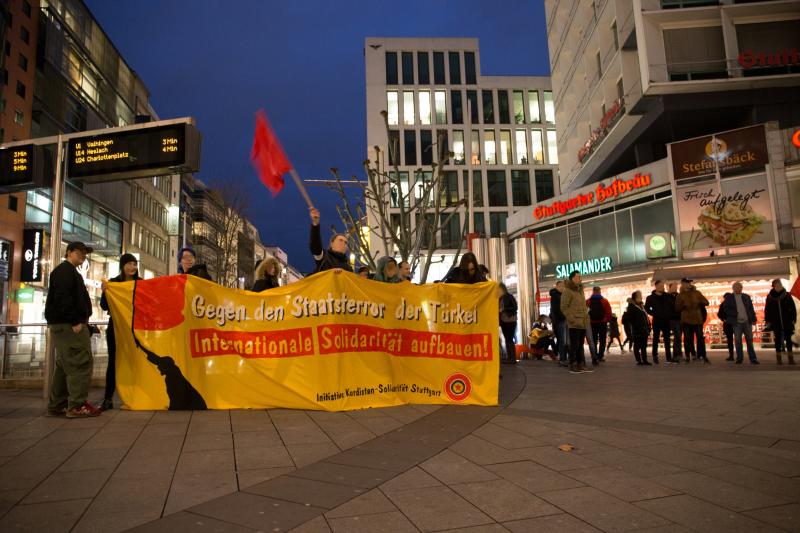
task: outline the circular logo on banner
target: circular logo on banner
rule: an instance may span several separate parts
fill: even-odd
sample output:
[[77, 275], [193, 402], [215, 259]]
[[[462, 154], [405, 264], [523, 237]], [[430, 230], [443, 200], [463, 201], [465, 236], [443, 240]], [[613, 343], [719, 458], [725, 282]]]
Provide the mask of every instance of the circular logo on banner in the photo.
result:
[[707, 156], [712, 159], [722, 160], [727, 154], [727, 144], [723, 139], [716, 138], [706, 144], [705, 151]]
[[464, 400], [469, 397], [472, 387], [471, 382], [468, 376], [462, 373], [456, 373], [449, 376], [446, 380], [444, 384], [445, 393], [451, 400], [459, 402]]

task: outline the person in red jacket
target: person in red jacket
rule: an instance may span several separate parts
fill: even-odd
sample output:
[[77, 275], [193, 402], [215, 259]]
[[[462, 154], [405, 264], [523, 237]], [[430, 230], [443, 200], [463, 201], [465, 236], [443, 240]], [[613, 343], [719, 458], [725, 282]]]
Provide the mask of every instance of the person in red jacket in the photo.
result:
[[592, 341], [595, 347], [595, 351], [597, 355], [597, 360], [593, 360], [593, 364], [604, 360], [607, 339], [608, 323], [611, 319], [612, 311], [610, 304], [601, 294], [601, 288], [598, 286], [594, 286], [592, 295], [586, 302], [588, 309], [592, 333]]

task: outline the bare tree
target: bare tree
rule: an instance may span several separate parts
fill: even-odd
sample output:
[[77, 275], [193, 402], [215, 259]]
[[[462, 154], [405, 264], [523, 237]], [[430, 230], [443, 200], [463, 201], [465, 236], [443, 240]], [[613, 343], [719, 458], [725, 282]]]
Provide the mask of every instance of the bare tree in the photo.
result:
[[210, 258], [210, 267], [216, 275], [216, 282], [226, 287], [238, 287], [239, 235], [243, 230], [246, 212], [249, 206], [249, 198], [242, 188], [232, 181], [227, 181], [222, 187], [212, 191], [211, 196], [219, 203], [219, 208], [207, 210], [207, 221], [215, 230], [214, 235], [209, 237], [215, 248], [217, 253]]

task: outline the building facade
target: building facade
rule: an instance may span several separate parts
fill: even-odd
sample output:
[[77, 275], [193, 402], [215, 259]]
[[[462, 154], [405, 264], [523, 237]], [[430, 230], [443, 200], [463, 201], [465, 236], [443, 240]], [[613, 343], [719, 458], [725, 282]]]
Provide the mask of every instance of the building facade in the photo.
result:
[[[400, 191], [392, 187], [388, 195], [390, 217], [399, 218], [401, 197], [408, 201], [434, 176], [434, 164], [442, 165], [444, 182], [434, 195], [442, 195], [444, 205], [451, 205], [462, 199], [469, 201], [469, 179], [473, 185], [470, 211], [473, 221], [466, 221], [468, 210], [463, 205], [436, 236], [438, 249], [428, 279], [442, 278], [452, 264], [454, 251], [467, 248], [462, 239], [463, 228], [467, 227], [478, 235], [499, 236], [507, 233], [507, 219], [516, 210], [551, 197], [558, 192], [555, 117], [549, 77], [481, 76], [478, 39], [413, 39], [367, 38], [365, 42], [367, 130], [368, 157], [377, 162], [382, 172], [394, 172], [395, 163], [399, 172]], [[374, 231], [369, 238], [373, 252], [383, 246]], [[390, 154], [389, 144], [397, 146], [397, 160], [377, 153], [373, 147], [379, 147], [381, 154]], [[440, 141], [453, 156], [439, 162]], [[418, 223], [412, 215], [412, 227]]]

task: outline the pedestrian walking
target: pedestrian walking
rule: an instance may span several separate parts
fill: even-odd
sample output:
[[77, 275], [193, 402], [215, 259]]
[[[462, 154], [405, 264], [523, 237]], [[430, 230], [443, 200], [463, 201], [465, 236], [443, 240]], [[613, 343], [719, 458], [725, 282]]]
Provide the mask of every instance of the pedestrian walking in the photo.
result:
[[506, 351], [506, 363], [511, 364], [516, 364], [516, 351], [515, 336], [517, 325], [517, 317], [518, 305], [516, 299], [508, 291], [504, 283], [498, 283], [499, 310], [499, 320], [504, 339]]
[[659, 340], [663, 335], [663, 341], [667, 364], [673, 362], [671, 351], [670, 338], [670, 322], [674, 309], [674, 303], [671, 297], [665, 291], [664, 282], [661, 280], [655, 280], [654, 289], [645, 301], [644, 308], [648, 315], [652, 316], [652, 331], [653, 335], [652, 352], [653, 364], [659, 364], [658, 351]]
[[633, 349], [634, 355], [637, 365], [651, 366], [647, 359], [647, 342], [650, 332], [650, 322], [647, 313], [645, 309], [641, 291], [637, 290], [632, 294], [627, 308], [628, 320], [630, 324], [633, 341]]
[[629, 351], [633, 349], [633, 338], [629, 319], [629, 315], [627, 311], [627, 306], [631, 304], [632, 300], [631, 298], [626, 298], [626, 309], [623, 313], [621, 318], [621, 322], [626, 338], [622, 345], [623, 349], [627, 343]]
[[50, 275], [45, 307], [45, 316], [55, 347], [55, 367], [52, 379], [48, 409], [48, 413], [54, 416], [64, 416], [71, 418], [96, 417], [102, 412], [87, 401], [92, 369], [91, 339], [88, 324], [92, 311], [91, 301], [83, 278], [76, 268], [83, 263], [92, 249], [81, 242], [70, 242], [67, 247], [65, 260], [53, 269]]
[[569, 355], [569, 369], [570, 373], [593, 372], [585, 364], [584, 348], [583, 348], [586, 331], [590, 323], [588, 311], [586, 306], [581, 274], [577, 271], [573, 271], [565, 283], [564, 291], [561, 296], [561, 310], [565, 317], [568, 328], [570, 350]]
[[727, 293], [723, 296], [723, 300], [718, 313], [719, 317], [732, 326], [736, 353], [736, 364], [741, 364], [743, 360], [743, 350], [742, 337], [744, 336], [746, 342], [749, 360], [751, 364], [759, 364], [754, 347], [752, 327], [756, 321], [756, 317], [751, 297], [743, 291], [743, 285], [739, 282], [735, 282], [732, 286], [732, 293]]
[[[113, 409], [113, 397], [115, 392], [116, 378], [115, 372], [116, 364], [116, 349], [115, 334], [113, 322], [113, 318], [109, 312], [108, 325], [106, 329], [106, 339], [108, 358], [107, 357], [106, 382], [103, 401], [98, 408], [102, 411]], [[134, 255], [127, 253], [121, 256], [119, 262], [119, 267], [120, 271], [119, 275], [101, 283], [102, 292], [100, 303], [101, 310], [109, 311], [109, 307], [106, 295], [106, 291], [109, 283], [123, 282], [127, 281], [140, 280], [138, 273], [138, 260]]]
[[567, 324], [565, 315], [561, 310], [561, 299], [564, 288], [564, 280], [559, 280], [549, 293], [551, 298], [550, 302], [551, 314], [556, 341], [559, 365], [564, 366], [568, 366], [567, 357]]
[[259, 262], [255, 271], [255, 276], [256, 280], [251, 289], [252, 292], [261, 292], [270, 289], [280, 287], [279, 281], [282, 273], [282, 267], [279, 261], [275, 257], [270, 257]]
[[[680, 312], [675, 308], [675, 303], [678, 293], [678, 285], [675, 281], [669, 284], [668, 295], [671, 300], [672, 312], [670, 320], [670, 330], [672, 338], [672, 355], [674, 363], [679, 364], [682, 356], [682, 329], [680, 319]], [[686, 361], [688, 363], [688, 353]]]
[[592, 295], [586, 302], [589, 311], [591, 334], [589, 342], [594, 346], [595, 352], [592, 356], [592, 362], [595, 366], [599, 361], [603, 361], [605, 354], [607, 338], [607, 325], [611, 317], [612, 312], [610, 304], [607, 299], [602, 296], [600, 286], [594, 286]]
[[797, 315], [795, 304], [791, 295], [785, 289], [779, 279], [774, 279], [772, 283], [772, 287], [766, 299], [764, 314], [767, 325], [773, 332], [777, 364], [782, 365], [782, 355], [785, 351], [788, 356], [788, 362], [791, 366], [795, 364], [792, 351], [793, 343], [791, 338], [794, 332]]
[[680, 291], [676, 299], [676, 308], [681, 314], [681, 320], [684, 339], [684, 350], [688, 359], [689, 353], [696, 353], [697, 358], [705, 364], [709, 363], [706, 352], [703, 328], [706, 316], [705, 309], [709, 304], [708, 300], [694, 287], [692, 279], [682, 277]]
[[315, 261], [315, 268], [314, 273], [334, 269], [339, 269], [351, 272], [353, 271], [347, 256], [347, 237], [343, 234], [334, 234], [329, 241], [329, 246], [327, 250], [323, 250], [320, 226], [320, 213], [317, 209], [312, 207], [309, 211], [312, 223], [310, 233], [310, 242], [309, 247], [312, 255]]
[[612, 313], [611, 319], [609, 322], [609, 335], [608, 348], [609, 352], [614, 340], [616, 340], [620, 348], [622, 354], [626, 353], [625, 352], [621, 338], [618, 317]]

